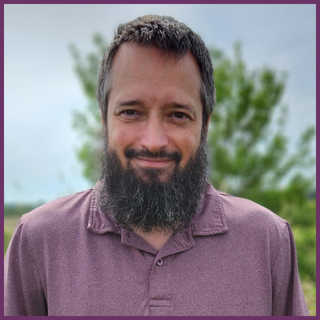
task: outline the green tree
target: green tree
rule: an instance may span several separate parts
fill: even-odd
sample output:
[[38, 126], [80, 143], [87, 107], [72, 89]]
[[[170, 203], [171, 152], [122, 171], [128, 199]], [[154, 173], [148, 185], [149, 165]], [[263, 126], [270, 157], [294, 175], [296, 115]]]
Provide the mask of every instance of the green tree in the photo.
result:
[[[238, 42], [234, 48], [234, 59], [227, 58], [220, 50], [212, 50], [211, 54], [213, 61], [217, 95], [217, 105], [212, 115], [211, 126], [208, 136], [208, 144], [210, 180], [216, 188], [240, 196], [251, 198], [275, 211], [280, 210], [282, 200], [301, 202], [305, 201], [314, 185], [314, 178], [306, 175], [305, 169], [313, 168], [314, 160], [311, 151], [311, 143], [314, 137], [315, 127], [308, 127], [301, 135], [295, 152], [290, 155], [288, 151], [288, 140], [284, 134], [287, 114], [287, 107], [280, 103], [285, 89], [286, 75], [266, 67], [249, 72], [241, 55], [241, 47]], [[285, 189], [282, 185], [286, 182]]]
[[74, 60], [74, 70], [80, 81], [84, 93], [88, 101], [87, 109], [83, 112], [78, 110], [73, 111], [73, 127], [79, 134], [83, 142], [77, 152], [78, 159], [83, 164], [83, 174], [86, 179], [92, 183], [99, 181], [103, 143], [102, 136], [102, 125], [99, 107], [95, 97], [98, 71], [102, 57], [105, 52], [107, 47], [107, 43], [104, 39], [101, 34], [95, 34], [93, 38], [94, 51], [87, 54], [84, 59], [75, 45], [70, 45], [70, 50]]

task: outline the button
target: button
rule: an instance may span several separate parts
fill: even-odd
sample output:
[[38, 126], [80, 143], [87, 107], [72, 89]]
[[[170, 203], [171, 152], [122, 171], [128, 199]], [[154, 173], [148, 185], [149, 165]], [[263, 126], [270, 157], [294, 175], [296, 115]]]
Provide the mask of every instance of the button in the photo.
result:
[[163, 260], [161, 259], [160, 258], [157, 262], [158, 267], [159, 266], [163, 265]]

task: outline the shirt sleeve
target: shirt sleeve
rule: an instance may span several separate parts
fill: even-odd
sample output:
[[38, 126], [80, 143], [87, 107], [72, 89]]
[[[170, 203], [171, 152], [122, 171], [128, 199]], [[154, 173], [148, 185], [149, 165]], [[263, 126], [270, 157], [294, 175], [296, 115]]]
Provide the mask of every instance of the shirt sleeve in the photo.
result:
[[283, 233], [279, 249], [274, 262], [272, 270], [273, 296], [273, 305], [272, 316], [308, 316], [309, 314], [305, 300], [298, 272], [298, 268], [296, 250], [292, 231], [290, 225], [287, 223]]
[[47, 315], [47, 306], [46, 299], [34, 256], [27, 237], [27, 230], [20, 218], [16, 229], [7, 250], [4, 262], [4, 316], [30, 316]]

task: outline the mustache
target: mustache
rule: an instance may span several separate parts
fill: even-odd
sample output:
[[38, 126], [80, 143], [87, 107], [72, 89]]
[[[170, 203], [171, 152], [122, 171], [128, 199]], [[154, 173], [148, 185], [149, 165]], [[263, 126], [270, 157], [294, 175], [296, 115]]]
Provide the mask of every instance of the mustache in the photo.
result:
[[155, 159], [164, 159], [173, 160], [178, 164], [180, 163], [181, 159], [181, 153], [177, 151], [169, 152], [165, 150], [161, 150], [155, 153], [154, 153], [147, 149], [137, 150], [136, 150], [132, 148], [129, 148], [125, 150], [125, 155], [127, 159], [131, 159], [134, 157], [139, 157]]

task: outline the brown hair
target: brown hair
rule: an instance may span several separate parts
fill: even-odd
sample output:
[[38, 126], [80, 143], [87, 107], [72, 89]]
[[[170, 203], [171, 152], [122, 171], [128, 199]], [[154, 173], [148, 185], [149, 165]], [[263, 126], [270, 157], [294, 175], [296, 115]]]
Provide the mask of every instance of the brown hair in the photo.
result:
[[141, 46], [154, 47], [158, 49], [166, 56], [173, 56], [179, 59], [189, 52], [194, 56], [198, 64], [202, 78], [200, 91], [200, 95], [203, 107], [203, 127], [205, 127], [214, 107], [215, 101], [215, 90], [212, 64], [209, 52], [200, 36], [194, 32], [184, 24], [169, 16], [147, 15], [124, 24], [120, 24], [116, 32], [113, 40], [110, 44], [103, 58], [98, 77], [97, 98], [105, 123], [107, 117], [108, 99], [112, 85], [111, 76], [111, 72], [112, 62], [118, 49], [122, 43], [127, 42], [135, 43]]

